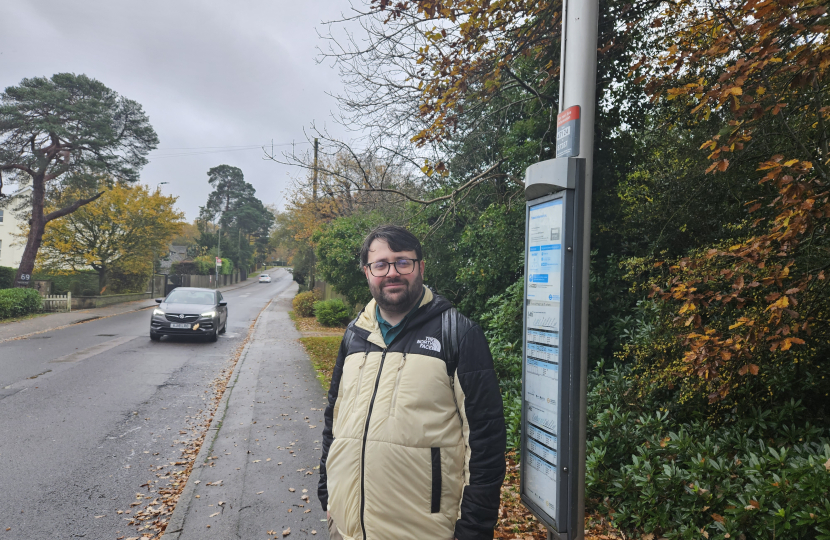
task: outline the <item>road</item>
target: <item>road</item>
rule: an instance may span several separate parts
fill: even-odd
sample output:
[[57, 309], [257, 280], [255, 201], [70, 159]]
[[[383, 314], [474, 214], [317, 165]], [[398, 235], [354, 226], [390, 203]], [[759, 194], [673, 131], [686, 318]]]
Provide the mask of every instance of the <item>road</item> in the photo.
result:
[[148, 495], [160, 476], [182, 458], [182, 449], [195, 437], [205, 420], [203, 412], [212, 394], [211, 384], [240, 349], [255, 319], [266, 305], [293, 282], [286, 270], [275, 270], [272, 284], [253, 284], [223, 293], [229, 308], [228, 330], [215, 344], [188, 338], [167, 338], [151, 343], [148, 334], [150, 311], [146, 310], [101, 319], [0, 344], [0, 539], [90, 538], [101, 539], [138, 536], [128, 522], [133, 503]]

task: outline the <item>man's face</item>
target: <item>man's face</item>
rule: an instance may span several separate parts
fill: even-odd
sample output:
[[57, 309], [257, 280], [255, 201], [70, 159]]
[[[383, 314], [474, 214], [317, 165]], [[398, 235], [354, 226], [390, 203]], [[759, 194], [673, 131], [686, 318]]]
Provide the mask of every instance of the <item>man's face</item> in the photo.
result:
[[[394, 266], [390, 266], [387, 276], [375, 277], [367, 267], [363, 267], [372, 296], [383, 310], [392, 313], [407, 313], [420, 297], [423, 289], [423, 281], [424, 261], [419, 261], [411, 274], [400, 275]], [[416, 251], [393, 252], [389, 247], [387, 241], [380, 239], [375, 239], [370, 245], [368, 257], [368, 264], [384, 261], [391, 263], [403, 259], [417, 259]]]

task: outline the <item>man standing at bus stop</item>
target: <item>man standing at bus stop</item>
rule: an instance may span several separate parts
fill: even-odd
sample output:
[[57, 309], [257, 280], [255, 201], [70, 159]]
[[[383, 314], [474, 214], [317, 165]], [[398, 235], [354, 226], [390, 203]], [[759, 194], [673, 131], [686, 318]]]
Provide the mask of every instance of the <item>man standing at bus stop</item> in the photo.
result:
[[456, 312], [449, 302], [423, 285], [424, 264], [420, 241], [405, 228], [386, 225], [372, 230], [365, 240], [359, 256], [373, 299], [349, 326], [341, 344], [328, 393], [318, 495], [328, 514], [330, 538], [350, 540], [469, 540], [492, 539], [498, 515], [501, 487], [505, 472], [506, 435], [501, 396], [489, 349], [481, 328]]

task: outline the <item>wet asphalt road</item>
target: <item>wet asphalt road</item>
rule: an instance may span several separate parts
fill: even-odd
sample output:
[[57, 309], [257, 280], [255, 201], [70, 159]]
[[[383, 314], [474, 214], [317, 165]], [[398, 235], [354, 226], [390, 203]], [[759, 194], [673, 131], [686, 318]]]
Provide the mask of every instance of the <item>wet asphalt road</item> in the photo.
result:
[[0, 343], [0, 540], [11, 539], [83, 538], [104, 539], [140, 536], [119, 511], [128, 511], [139, 493], [149, 493], [145, 484], [159, 481], [150, 470], [180, 460], [184, 441], [193, 440], [212, 392], [210, 385], [241, 346], [254, 320], [266, 304], [293, 283], [285, 270], [274, 270], [272, 284], [253, 284], [223, 293], [229, 308], [228, 330], [215, 344], [190, 338], [167, 338], [151, 343], [148, 334], [150, 311], [145, 310], [97, 320], [17, 340]]

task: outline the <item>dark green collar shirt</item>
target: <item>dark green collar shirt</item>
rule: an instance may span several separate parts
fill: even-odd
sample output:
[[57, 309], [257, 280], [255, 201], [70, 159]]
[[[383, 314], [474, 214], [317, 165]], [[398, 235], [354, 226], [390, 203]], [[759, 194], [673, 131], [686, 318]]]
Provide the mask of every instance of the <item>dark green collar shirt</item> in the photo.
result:
[[388, 322], [382, 318], [378, 305], [376, 305], [376, 316], [384, 342], [388, 346], [403, 329], [408, 321], [419, 308], [424, 297], [425, 291], [424, 291], [418, 301], [410, 312], [397, 325], [393, 326]]

